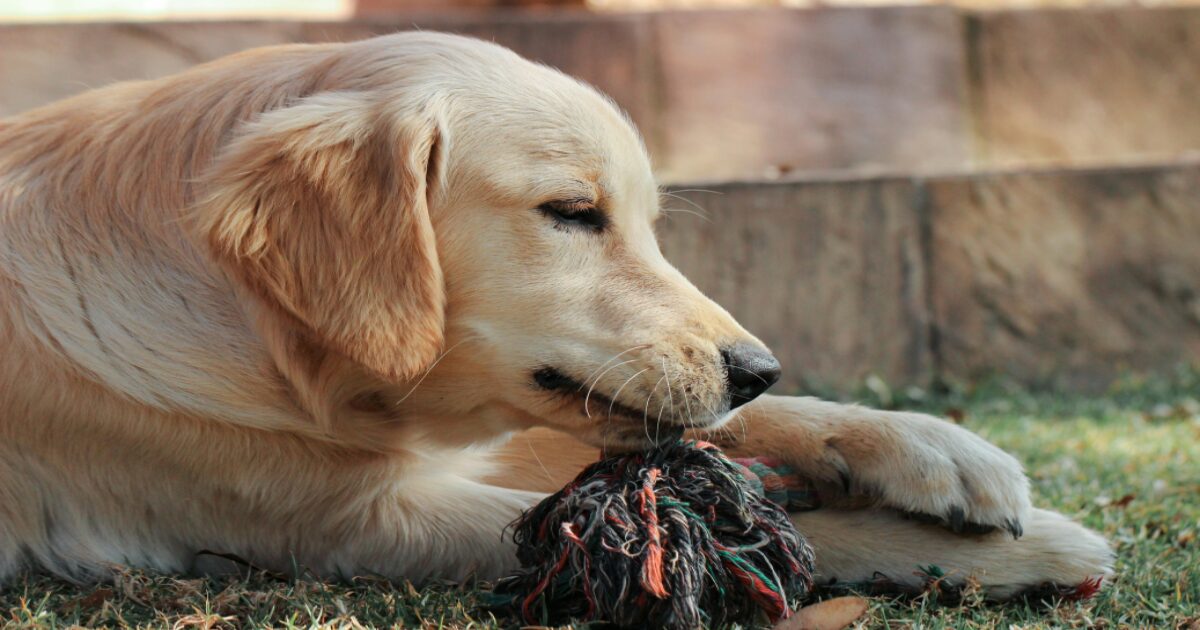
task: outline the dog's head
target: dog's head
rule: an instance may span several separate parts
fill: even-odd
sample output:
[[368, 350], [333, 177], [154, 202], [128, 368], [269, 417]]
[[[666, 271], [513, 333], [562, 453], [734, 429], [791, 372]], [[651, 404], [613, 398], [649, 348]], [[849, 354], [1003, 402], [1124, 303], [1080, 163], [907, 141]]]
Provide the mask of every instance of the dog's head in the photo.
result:
[[654, 234], [660, 199], [643, 145], [630, 124], [609, 101], [581, 83], [490, 44], [441, 34], [396, 35], [351, 45], [326, 72], [334, 86], [264, 115], [242, 129], [217, 161], [203, 229], [213, 251], [257, 305], [263, 329], [288, 331], [275, 345], [311, 361], [283, 369], [291, 377], [320, 381], [331, 356], [360, 370], [374, 387], [355, 387], [349, 404], [383, 413], [445, 421], [444, 431], [483, 434], [536, 424], [556, 426], [599, 445], [633, 446], [677, 434], [683, 427], [714, 427], [777, 380], [780, 366], [763, 345], [687, 281], [661, 254]]

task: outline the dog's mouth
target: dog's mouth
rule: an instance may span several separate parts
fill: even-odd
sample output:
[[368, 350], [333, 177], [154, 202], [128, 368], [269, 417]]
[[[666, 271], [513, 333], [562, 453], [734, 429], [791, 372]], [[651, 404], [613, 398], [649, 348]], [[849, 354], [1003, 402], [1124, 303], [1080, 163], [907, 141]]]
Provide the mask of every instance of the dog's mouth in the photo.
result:
[[[599, 426], [605, 436], [603, 440], [607, 448], [615, 451], [643, 448], [655, 444], [669, 443], [682, 438], [687, 425], [702, 428], [705, 424], [677, 423], [663, 418], [661, 422], [652, 414], [614, 400], [612, 396], [590, 389], [580, 380], [557, 368], [544, 366], [531, 373], [532, 385], [540, 390], [560, 396], [573, 405], [577, 405], [580, 414], [594, 420], [607, 420], [619, 418], [624, 422], [604, 423]], [[714, 418], [714, 427], [721, 424], [726, 420]]]
[[644, 420], [643, 412], [616, 401], [611, 397], [587, 387], [580, 381], [553, 367], [542, 367], [534, 372], [532, 376], [534, 384], [540, 389], [575, 399], [584, 405], [581, 412], [590, 417], [606, 418], [610, 416], [618, 416], [640, 422]]

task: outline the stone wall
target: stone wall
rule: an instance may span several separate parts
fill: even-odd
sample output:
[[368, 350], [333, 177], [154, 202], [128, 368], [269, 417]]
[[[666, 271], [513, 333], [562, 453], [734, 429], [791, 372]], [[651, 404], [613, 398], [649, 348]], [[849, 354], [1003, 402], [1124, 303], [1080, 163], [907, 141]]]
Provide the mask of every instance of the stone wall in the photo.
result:
[[1200, 8], [1045, 10], [969, 14], [946, 6], [601, 14], [580, 11], [435, 14], [336, 23], [199, 23], [0, 26], [0, 117], [117, 80], [158, 77], [248, 47], [288, 42], [342, 41], [413, 28], [453, 31], [496, 41], [595, 84], [628, 110], [646, 138], [662, 181], [776, 178], [798, 172], [851, 170], [862, 173], [921, 173], [1025, 164], [1074, 165], [1170, 159], [1200, 148], [1200, 37]]
[[710, 192], [686, 192], [665, 207], [702, 213], [668, 212], [658, 225], [663, 251], [701, 290], [727, 308], [745, 327], [774, 349], [785, 369], [784, 387], [853, 383], [874, 372], [892, 382], [928, 382], [934, 365], [928, 337], [930, 322], [926, 265], [921, 240], [921, 182], [904, 178], [705, 186]]
[[1152, 167], [1065, 172], [1026, 172], [938, 179], [928, 182], [929, 216], [932, 234], [927, 276], [931, 279], [932, 313], [939, 335], [936, 361], [945, 374], [968, 381], [993, 372], [1020, 376], [1020, 380], [1085, 389], [1099, 386], [1121, 372], [1151, 370], [1186, 361], [1200, 362], [1200, 169], [1195, 163]]
[[1200, 7], [1163, 8], [1147, 11], [1134, 8], [982, 13], [968, 17], [978, 163], [994, 166], [1027, 165], [1033, 163], [1102, 164], [1135, 160], [1160, 160], [1200, 151], [1200, 11]]
[[838, 8], [804, 11], [686, 12], [660, 14], [652, 21], [657, 39], [657, 89], [658, 119], [654, 127], [660, 177], [671, 182], [693, 179], [756, 179], [789, 172], [851, 169], [870, 170], [937, 170], [960, 167], [969, 161], [969, 143], [964, 134], [968, 121], [963, 99], [965, 74], [962, 24], [954, 10], [941, 7], [880, 7], [869, 10]]
[[[1029, 383], [1086, 390], [1100, 388], [1124, 371], [1153, 371], [1200, 359], [1200, 162], [1098, 170], [1053, 170], [954, 176], [718, 185], [680, 195], [703, 208], [707, 218], [670, 212], [659, 228], [664, 251], [694, 282], [776, 350], [785, 368], [784, 387], [847, 385], [875, 373], [892, 383], [926, 384], [935, 379], [966, 382], [997, 374]], [[681, 200], [674, 207], [696, 210]]]

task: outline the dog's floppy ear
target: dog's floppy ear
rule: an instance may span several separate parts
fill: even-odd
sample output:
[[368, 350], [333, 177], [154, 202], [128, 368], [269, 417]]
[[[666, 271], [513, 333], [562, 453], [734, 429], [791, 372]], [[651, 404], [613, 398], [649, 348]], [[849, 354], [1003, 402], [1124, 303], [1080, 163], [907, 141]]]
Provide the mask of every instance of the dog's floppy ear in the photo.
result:
[[439, 133], [435, 118], [422, 112], [400, 113], [362, 94], [330, 92], [309, 96], [288, 107], [269, 112], [241, 128], [217, 158], [206, 182], [212, 185], [199, 208], [200, 232], [221, 264], [269, 309], [299, 325], [313, 343], [341, 354], [388, 380], [401, 381], [417, 375], [434, 360], [443, 342], [444, 287], [427, 200], [436, 167]]

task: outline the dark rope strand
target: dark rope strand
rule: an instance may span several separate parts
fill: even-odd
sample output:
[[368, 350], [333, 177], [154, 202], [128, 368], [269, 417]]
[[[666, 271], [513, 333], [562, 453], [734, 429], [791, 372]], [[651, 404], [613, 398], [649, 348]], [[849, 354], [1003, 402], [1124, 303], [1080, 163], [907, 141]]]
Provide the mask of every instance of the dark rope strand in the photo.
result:
[[[526, 512], [512, 527], [522, 571], [497, 583], [493, 598], [529, 623], [604, 620], [622, 627], [687, 628], [782, 619], [812, 587], [813, 553], [793, 526], [786, 512], [756, 491], [744, 475], [746, 467], [732, 462], [711, 444], [680, 442], [650, 451], [608, 458], [591, 465], [566, 487]], [[770, 490], [780, 496], [777, 482]]]

